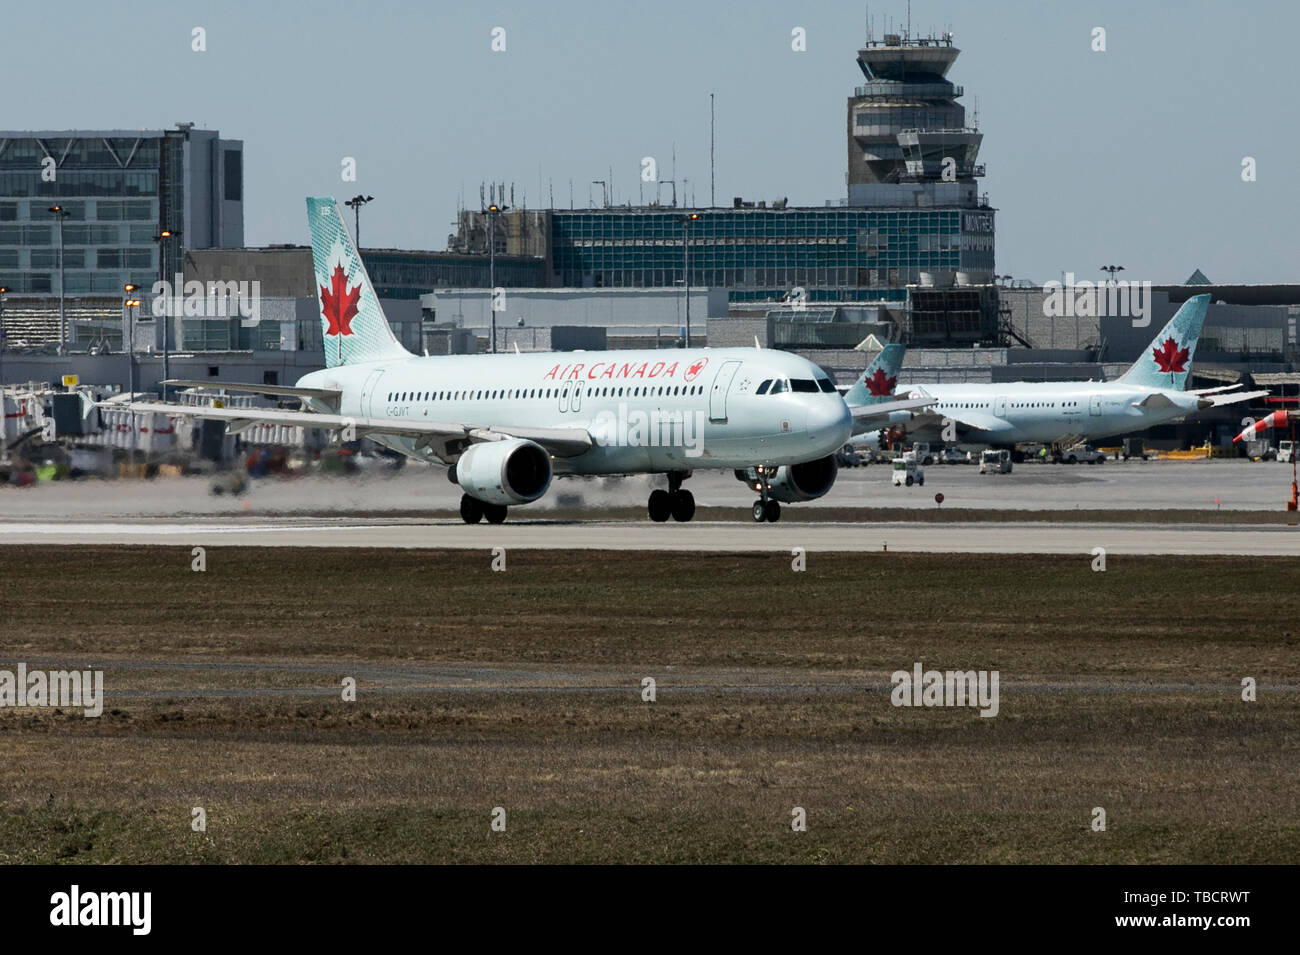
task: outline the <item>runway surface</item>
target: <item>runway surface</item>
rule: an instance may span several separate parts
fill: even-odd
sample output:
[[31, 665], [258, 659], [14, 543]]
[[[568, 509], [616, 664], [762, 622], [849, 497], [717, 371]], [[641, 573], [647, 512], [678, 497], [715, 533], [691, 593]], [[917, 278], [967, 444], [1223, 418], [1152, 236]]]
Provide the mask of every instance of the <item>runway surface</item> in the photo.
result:
[[1300, 556], [1300, 527], [1278, 525], [1126, 524], [1090, 523], [955, 523], [951, 524], [787, 522], [763, 525], [728, 522], [665, 523], [605, 521], [580, 522], [510, 521], [501, 525], [470, 525], [449, 521], [283, 518], [264, 521], [228, 518], [174, 521], [0, 521], [0, 542], [7, 544], [66, 545], [114, 545], [441, 548], [490, 551], [500, 546], [509, 549], [587, 549], [709, 552], [754, 552], [802, 548], [807, 552], [878, 552], [1079, 554], [1090, 559], [1093, 548], [1102, 547], [1109, 554]]
[[[927, 467], [924, 487], [893, 487], [888, 465], [840, 470], [833, 489], [820, 499], [798, 505], [798, 509], [833, 507], [935, 509], [934, 493], [943, 493], [947, 508], [1047, 510], [1076, 509], [1279, 510], [1289, 495], [1291, 474], [1288, 465], [1231, 460], [1112, 462], [1101, 466], [1024, 464], [1005, 475], [982, 475], [970, 464]], [[384, 467], [350, 478], [315, 475], [254, 480], [245, 496], [213, 495], [211, 479], [199, 476], [141, 481], [57, 481], [25, 489], [0, 487], [0, 521], [59, 519], [105, 520], [174, 517], [235, 517], [247, 510], [263, 515], [312, 516], [354, 513], [456, 511], [462, 491], [447, 481], [445, 469], [412, 463], [397, 472]], [[527, 507], [529, 520], [543, 517], [555, 509], [644, 508], [650, 488], [666, 485], [663, 476], [620, 478], [556, 478], [545, 498]], [[746, 511], [756, 495], [729, 472], [700, 471], [686, 482], [699, 504]]]

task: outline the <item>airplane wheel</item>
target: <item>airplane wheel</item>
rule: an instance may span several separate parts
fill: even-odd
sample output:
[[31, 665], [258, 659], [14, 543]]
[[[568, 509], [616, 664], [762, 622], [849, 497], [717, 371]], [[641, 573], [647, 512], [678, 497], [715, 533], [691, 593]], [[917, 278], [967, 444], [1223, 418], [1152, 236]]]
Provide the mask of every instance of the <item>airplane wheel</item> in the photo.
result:
[[507, 516], [507, 506], [498, 504], [485, 504], [483, 507], [484, 515], [490, 524], [500, 524], [504, 522]]
[[672, 495], [671, 512], [673, 519], [679, 522], [688, 522], [694, 517], [696, 505], [693, 496], [689, 491], [682, 489]]
[[664, 522], [668, 520], [672, 511], [672, 499], [667, 490], [660, 488], [651, 492], [648, 502], [648, 513], [651, 520], [655, 522]]
[[760, 523], [766, 521], [766, 508], [764, 502], [760, 500], [754, 503], [752, 507], [752, 516], [754, 521]]
[[462, 496], [460, 507], [460, 511], [463, 521], [468, 524], [476, 524], [480, 522], [484, 515], [484, 507], [483, 503], [466, 494]]
[[780, 504], [774, 500], [769, 500], [766, 504], [765, 511], [765, 515], [768, 522], [774, 523], [779, 521], [781, 512]]

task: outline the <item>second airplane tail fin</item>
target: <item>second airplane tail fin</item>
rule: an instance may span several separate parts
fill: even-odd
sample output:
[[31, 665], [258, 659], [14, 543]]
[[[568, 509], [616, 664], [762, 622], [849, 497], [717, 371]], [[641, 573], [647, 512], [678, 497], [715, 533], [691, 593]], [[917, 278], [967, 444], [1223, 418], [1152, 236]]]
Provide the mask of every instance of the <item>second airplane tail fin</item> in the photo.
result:
[[1211, 296], [1204, 294], [1189, 298], [1160, 332], [1144, 353], [1118, 380], [1127, 384], [1184, 390]]
[[880, 403], [893, 400], [894, 393], [905, 350], [904, 344], [887, 344], [844, 395], [844, 400], [851, 408]]

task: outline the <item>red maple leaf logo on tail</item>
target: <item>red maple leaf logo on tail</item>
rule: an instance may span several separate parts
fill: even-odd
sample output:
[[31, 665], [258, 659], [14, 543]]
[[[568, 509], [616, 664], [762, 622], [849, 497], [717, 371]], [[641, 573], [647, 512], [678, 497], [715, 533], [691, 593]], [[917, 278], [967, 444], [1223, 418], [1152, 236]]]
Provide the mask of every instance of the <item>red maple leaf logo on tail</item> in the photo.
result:
[[1189, 356], [1188, 349], [1179, 347], [1176, 341], [1171, 337], [1160, 346], [1153, 349], [1152, 355], [1160, 370], [1169, 373], [1183, 373]]
[[324, 286], [320, 287], [323, 313], [328, 322], [327, 335], [332, 336], [353, 334], [350, 324], [352, 318], [357, 315], [360, 285], [347, 291], [347, 279], [341, 265], [336, 265], [332, 278], [332, 290]]
[[892, 395], [896, 384], [896, 377], [888, 377], [881, 368], [877, 368], [873, 373], [864, 379], [869, 394], [873, 396], [887, 396]]

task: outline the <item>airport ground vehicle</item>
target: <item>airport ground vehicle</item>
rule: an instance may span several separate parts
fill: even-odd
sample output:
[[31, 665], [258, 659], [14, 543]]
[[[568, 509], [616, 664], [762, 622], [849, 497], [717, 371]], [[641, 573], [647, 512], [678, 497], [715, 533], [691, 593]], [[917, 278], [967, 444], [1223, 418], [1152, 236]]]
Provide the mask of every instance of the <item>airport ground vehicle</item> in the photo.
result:
[[1125, 461], [1135, 457], [1145, 461], [1149, 457], [1155, 457], [1154, 453], [1148, 456], [1142, 438], [1135, 438], [1132, 437], [1124, 439], [1122, 447], [1123, 447], [1122, 456]]
[[904, 486], [911, 487], [914, 483], [918, 486], [924, 485], [924, 469], [918, 465], [915, 454], [909, 453], [893, 460], [892, 485], [897, 486]]
[[955, 448], [946, 448], [939, 452], [938, 462], [944, 464], [965, 464], [972, 463], [970, 453], [961, 451]]
[[911, 452], [914, 456], [915, 460], [922, 466], [931, 466], [934, 462], [934, 458], [931, 452], [929, 442], [915, 442], [912, 447]]
[[1092, 464], [1105, 463], [1106, 455], [1090, 445], [1080, 444], [1071, 447], [1061, 452], [1061, 460], [1067, 464], [1074, 464], [1083, 463]]
[[1013, 467], [1011, 452], [1006, 449], [988, 449], [982, 452], [980, 460], [979, 473], [1010, 473]]
[[836, 453], [836, 461], [840, 467], [857, 467], [867, 463], [859, 454], [857, 450], [850, 444], [847, 444]]
[[1288, 463], [1292, 461], [1294, 454], [1293, 442], [1290, 440], [1281, 440], [1279, 443], [1276, 457], [1276, 461]]
[[1252, 461], [1266, 461], [1276, 459], [1278, 453], [1267, 439], [1256, 439], [1246, 443], [1245, 456]]

